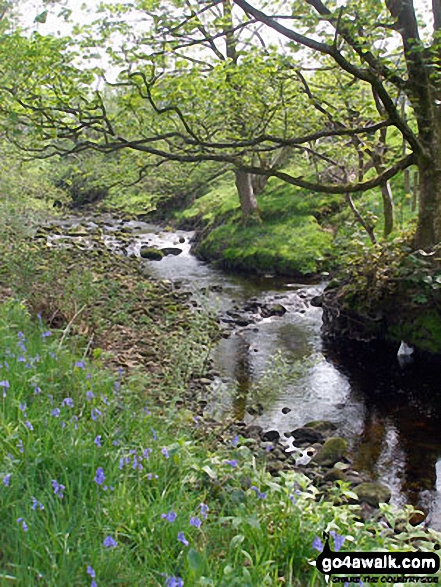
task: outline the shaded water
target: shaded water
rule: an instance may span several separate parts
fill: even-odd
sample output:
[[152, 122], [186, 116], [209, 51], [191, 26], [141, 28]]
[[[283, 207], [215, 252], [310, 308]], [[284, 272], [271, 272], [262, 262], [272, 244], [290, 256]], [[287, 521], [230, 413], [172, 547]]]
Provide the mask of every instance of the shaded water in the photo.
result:
[[[411, 503], [428, 510], [431, 527], [441, 530], [441, 386], [438, 366], [400, 365], [395, 355], [353, 345], [344, 347], [324, 343], [320, 336], [321, 310], [310, 305], [309, 299], [322, 290], [322, 285], [302, 284], [270, 277], [255, 278], [225, 273], [200, 261], [190, 254], [190, 241], [193, 234], [185, 231], [165, 232], [159, 227], [140, 222], [122, 222], [108, 216], [95, 219], [101, 228], [106, 244], [116, 252], [138, 256], [141, 246], [178, 247], [183, 250], [179, 256], [168, 256], [159, 261], [142, 261], [147, 273], [159, 278], [172, 280], [176, 286], [191, 292], [200, 302], [219, 312], [225, 320], [231, 311], [239, 312], [252, 299], [258, 304], [273, 303], [282, 304], [287, 310], [285, 315], [255, 320], [249, 326], [232, 329], [231, 337], [222, 339], [213, 353], [215, 366], [220, 375], [214, 382], [214, 391], [210, 409], [217, 414], [233, 413], [239, 418], [284, 433], [313, 420], [329, 420], [337, 425], [336, 434], [346, 437], [350, 442], [355, 468], [387, 484], [393, 492], [392, 501], [397, 504]], [[246, 410], [256, 403], [255, 393], [259, 388], [264, 409], [260, 416], [251, 416]], [[64, 229], [80, 221], [83, 226], [94, 229], [98, 225], [75, 217], [58, 222]], [[129, 237], [125, 244], [120, 240], [123, 233]], [[88, 246], [88, 239], [83, 237], [84, 245]]]

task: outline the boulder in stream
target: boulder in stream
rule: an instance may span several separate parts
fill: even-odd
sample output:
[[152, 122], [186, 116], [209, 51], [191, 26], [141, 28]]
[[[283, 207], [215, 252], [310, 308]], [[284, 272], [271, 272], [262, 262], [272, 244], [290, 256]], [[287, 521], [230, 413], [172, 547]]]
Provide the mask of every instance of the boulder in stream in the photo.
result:
[[378, 507], [380, 503], [388, 503], [391, 498], [391, 493], [390, 489], [386, 486], [380, 483], [376, 482], [364, 482], [357, 486], [354, 491], [357, 495], [360, 502], [364, 502], [376, 508]]
[[146, 259], [159, 261], [164, 257], [164, 253], [160, 250], [153, 247], [142, 247], [140, 251], [140, 254], [141, 258]]
[[313, 458], [314, 462], [322, 466], [331, 467], [343, 458], [347, 451], [348, 445], [347, 441], [340, 437], [329, 437], [321, 448]]
[[164, 256], [172, 255], [176, 256], [182, 253], [182, 249], [181, 249], [177, 247], [165, 247], [160, 249]]

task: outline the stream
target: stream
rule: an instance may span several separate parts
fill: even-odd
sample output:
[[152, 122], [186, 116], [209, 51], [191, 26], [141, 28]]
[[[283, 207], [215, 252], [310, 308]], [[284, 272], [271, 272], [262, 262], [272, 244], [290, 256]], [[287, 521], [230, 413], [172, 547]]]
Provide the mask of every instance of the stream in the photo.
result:
[[270, 276], [254, 277], [226, 273], [199, 260], [190, 253], [190, 243], [194, 233], [186, 231], [167, 231], [157, 226], [139, 221], [124, 221], [104, 214], [85, 217], [71, 216], [49, 222], [51, 227], [58, 227], [60, 233], [49, 237], [49, 244], [68, 246], [72, 239], [86, 248], [94, 246], [91, 234], [99, 235], [115, 254], [140, 256], [141, 247], [175, 247], [183, 251], [177, 255], [169, 254], [159, 261], [140, 259], [148, 275], [172, 281], [177, 289], [190, 292], [199, 305], [216, 311], [227, 332], [213, 352], [214, 368], [217, 374], [212, 384], [213, 392], [207, 409], [217, 417], [233, 414], [244, 422], [258, 424], [266, 430], [275, 429], [283, 434], [314, 420], [332, 421], [337, 427], [335, 434], [344, 437], [349, 441], [354, 468], [370, 478], [386, 484], [392, 490], [392, 503], [399, 505], [410, 503], [427, 512], [429, 526], [441, 531], [441, 402], [439, 368], [400, 363], [396, 356], [326, 343], [321, 340], [321, 310], [311, 305], [310, 300], [322, 291], [324, 284], [299, 283], [293, 279]]

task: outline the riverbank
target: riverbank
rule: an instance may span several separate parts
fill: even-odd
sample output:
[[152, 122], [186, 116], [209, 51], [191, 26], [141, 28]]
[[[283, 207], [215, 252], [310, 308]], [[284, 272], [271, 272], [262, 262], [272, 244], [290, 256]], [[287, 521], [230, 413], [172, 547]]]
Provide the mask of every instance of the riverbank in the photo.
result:
[[[194, 312], [172, 284], [146, 279], [135, 259], [109, 257], [104, 248], [87, 251], [80, 235], [78, 248], [62, 249], [51, 245], [37, 229], [38, 219], [24, 227], [19, 209], [11, 216], [2, 213], [3, 227], [1, 278], [4, 298], [12, 296], [24, 301], [42, 320], [27, 315], [21, 304], [7, 303], [1, 310], [2, 381], [5, 392], [2, 444], [3, 485], [2, 535], [10, 537], [3, 550], [9, 577], [29, 586], [44, 581], [50, 586], [91, 579], [92, 568], [98, 584], [166, 585], [183, 583], [187, 585], [319, 585], [325, 582], [308, 563], [318, 554], [313, 545], [323, 529], [334, 530], [350, 549], [350, 536], [359, 550], [403, 548], [402, 524], [391, 523], [388, 532], [380, 531], [375, 518], [361, 524], [358, 506], [337, 506], [319, 499], [320, 493], [300, 471], [272, 472], [265, 460], [256, 466], [248, 437], [225, 426], [220, 431], [188, 400], [209, 370], [207, 351], [218, 330], [215, 323], [203, 312]], [[431, 532], [404, 524], [406, 539], [413, 535], [422, 548], [430, 548]], [[339, 504], [349, 498], [348, 489], [335, 484], [334, 495]], [[66, 437], [62, 444], [57, 441], [61, 433]], [[113, 366], [113, 375], [104, 368]]]

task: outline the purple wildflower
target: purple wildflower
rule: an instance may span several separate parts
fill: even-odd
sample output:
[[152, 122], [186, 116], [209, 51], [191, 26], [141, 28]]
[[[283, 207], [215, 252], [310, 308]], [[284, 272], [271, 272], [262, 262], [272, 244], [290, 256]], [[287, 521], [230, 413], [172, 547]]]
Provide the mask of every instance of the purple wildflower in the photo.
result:
[[64, 399], [63, 400], [61, 405], [63, 406], [67, 406], [71, 408], [75, 407], [74, 406], [74, 403], [72, 398], [68, 397]]
[[182, 531], [178, 533], [177, 540], [181, 542], [184, 546], [188, 546], [189, 544], [188, 540], [185, 538], [184, 531], [183, 533]]
[[334, 540], [334, 550], [335, 552], [339, 552], [345, 541], [345, 536], [340, 535], [336, 532], [335, 531], [331, 531], [330, 533]]
[[166, 514], [162, 513], [161, 518], [166, 519], [168, 522], [172, 523], [176, 520], [177, 516], [177, 514], [172, 510]]
[[236, 468], [238, 463], [236, 459], [230, 459], [232, 460], [227, 460], [224, 462], [234, 468]]
[[265, 499], [267, 496], [267, 494], [263, 492], [260, 491], [256, 486], [252, 486], [251, 489], [256, 492], [256, 495], [261, 499]]
[[113, 548], [117, 546], [117, 543], [110, 535], [106, 537], [103, 542], [103, 545], [108, 548]]
[[95, 578], [96, 574], [93, 568], [89, 565], [87, 568], [87, 572], [91, 578]]
[[155, 441], [157, 440], [157, 436], [156, 432], [152, 427], [151, 429], [153, 437], [154, 442]]
[[20, 517], [17, 519], [17, 523], [21, 523], [23, 529], [26, 533], [28, 531], [28, 527], [25, 521], [22, 517]]
[[195, 516], [192, 516], [190, 519], [190, 525], [199, 529], [202, 523], [199, 517]]
[[109, 405], [109, 401], [107, 397], [108, 396], [102, 396], [102, 398], [101, 398], [103, 402], [105, 405]]
[[236, 448], [239, 443], [239, 435], [238, 437], [237, 433], [231, 441], [231, 445]]
[[96, 474], [94, 480], [98, 485], [102, 485], [105, 479], [105, 477], [104, 472], [102, 467], [98, 467], [96, 471]]
[[51, 411], [51, 415], [58, 418], [60, 415], [60, 409], [58, 408], [56, 408]]
[[65, 490], [65, 486], [61, 484], [60, 484], [55, 480], [53, 480], [51, 481], [54, 492], [54, 494], [58, 496], [61, 500], [63, 497], [63, 491]]
[[91, 391], [87, 391], [86, 394], [86, 398], [89, 402], [90, 401], [94, 398], [94, 393]]
[[97, 408], [93, 408], [91, 412], [91, 417], [95, 422], [102, 414], [102, 412]]
[[27, 407], [26, 403], [20, 403], [19, 408], [22, 412], [26, 412], [27, 408]]
[[43, 339], [51, 336], [52, 335], [51, 331], [45, 331], [45, 332], [41, 334], [41, 336]]
[[38, 507], [40, 510], [44, 510], [44, 505], [40, 502], [34, 497], [32, 496], [31, 498], [32, 502], [31, 509], [36, 510]]
[[291, 500], [293, 504], [296, 504], [297, 502], [297, 500], [294, 495], [289, 495], [289, 499]]
[[9, 473], [10, 474], [6, 474], [3, 479], [3, 482], [5, 486], [9, 486], [10, 484], [11, 474]]
[[99, 447], [101, 447], [101, 440], [102, 436], [101, 435], [97, 435], [94, 440], [94, 443]]
[[209, 508], [206, 504], [202, 503], [201, 502], [200, 507], [201, 517], [205, 519], [209, 516], [208, 515]]
[[179, 577], [175, 576], [172, 576], [167, 578], [165, 585], [165, 587], [182, 587], [185, 585], [184, 584], [183, 580]]
[[20, 438], [19, 440], [16, 446], [17, 446], [18, 449], [20, 453], [23, 453], [24, 451], [23, 442]]
[[153, 452], [151, 448], [146, 448], [143, 452], [143, 457], [148, 460], [150, 458], [150, 454]]
[[27, 420], [25, 421], [25, 425], [29, 430], [33, 431], [34, 429], [34, 428], [31, 422]]
[[85, 362], [83, 361], [76, 361], [75, 363], [75, 367], [77, 367], [84, 370], [85, 368]]
[[164, 447], [161, 450], [161, 452], [164, 456], [167, 460], [169, 458], [169, 454], [167, 449], [168, 448]]
[[41, 390], [37, 385], [34, 390], [34, 394], [37, 395], [41, 393]]
[[25, 338], [25, 334], [24, 336], [23, 332], [19, 331], [17, 335], [19, 339], [24, 340]]
[[148, 473], [146, 477], [149, 480], [154, 479], [152, 478], [158, 479], [158, 475], [157, 474], [149, 473]]
[[320, 538], [317, 536], [316, 536], [312, 544], [312, 547], [320, 552], [322, 552], [324, 547], [322, 542]]

